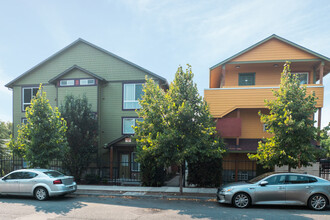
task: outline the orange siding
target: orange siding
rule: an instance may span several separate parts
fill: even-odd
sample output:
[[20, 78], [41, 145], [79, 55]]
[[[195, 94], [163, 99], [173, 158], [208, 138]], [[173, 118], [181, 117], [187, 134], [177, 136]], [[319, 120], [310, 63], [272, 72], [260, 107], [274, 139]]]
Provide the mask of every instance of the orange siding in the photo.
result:
[[210, 88], [219, 88], [220, 86], [220, 81], [222, 66], [220, 66], [212, 70], [210, 70]]
[[[255, 108], [260, 109], [265, 107], [264, 99], [274, 99], [273, 93], [271, 88], [261, 88], [248, 86], [246, 87], [239, 86], [241, 87], [229, 89], [215, 89], [205, 90], [204, 93], [205, 100], [206, 100], [210, 107], [210, 111], [214, 118], [220, 118], [234, 110], [238, 108]], [[323, 107], [324, 86], [316, 85], [309, 84], [309, 86], [316, 86], [318, 87], [307, 88], [307, 94], [311, 94], [312, 91], [315, 91], [315, 94], [318, 98], [316, 107]], [[278, 86], [268, 86], [271, 87], [278, 88]]]
[[299, 49], [283, 42], [276, 39], [272, 39], [268, 41], [245, 53], [232, 60], [233, 62], [242, 61], [248, 61], [269, 60], [282, 60], [305, 59], [315, 59], [319, 58]]
[[[227, 68], [226, 73], [226, 75], [225, 86], [222, 87], [226, 88], [227, 87], [238, 86], [238, 79], [239, 73], [255, 72], [255, 85], [260, 85], [258, 86], [267, 85], [273, 85], [280, 84], [280, 81], [281, 73], [283, 70], [282, 65], [278, 65], [280, 66], [274, 69], [273, 64], [261, 65], [253, 65], [249, 64], [251, 65], [240, 65], [240, 69], [232, 68]], [[291, 73], [292, 72], [308, 72], [309, 74], [309, 79], [310, 85], [313, 81], [313, 70], [309, 67], [304, 66], [295, 64], [295, 66], [293, 65]]]

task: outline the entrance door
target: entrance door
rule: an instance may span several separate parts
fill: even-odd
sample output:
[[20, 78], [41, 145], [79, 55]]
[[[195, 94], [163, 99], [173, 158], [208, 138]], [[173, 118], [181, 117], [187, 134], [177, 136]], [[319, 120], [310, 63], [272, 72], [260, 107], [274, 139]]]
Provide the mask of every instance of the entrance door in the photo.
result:
[[120, 153], [120, 158], [118, 159], [120, 159], [119, 163], [120, 161], [119, 168], [119, 178], [122, 179], [128, 179], [130, 178], [130, 174], [129, 153]]

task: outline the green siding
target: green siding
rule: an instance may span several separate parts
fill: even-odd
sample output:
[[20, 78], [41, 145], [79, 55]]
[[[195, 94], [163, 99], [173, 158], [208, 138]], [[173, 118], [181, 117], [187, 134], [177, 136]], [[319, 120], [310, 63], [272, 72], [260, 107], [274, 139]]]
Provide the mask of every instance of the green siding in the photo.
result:
[[64, 102], [65, 96], [70, 95], [72, 95], [76, 97], [81, 97], [85, 94], [88, 100], [88, 103], [92, 105], [92, 111], [97, 112], [97, 105], [98, 107], [97, 98], [97, 86], [78, 86], [76, 87], [58, 87], [58, 106], [60, 106], [64, 104]]
[[91, 76], [92, 75], [87, 74], [84, 72], [78, 69], [73, 69], [73, 70], [61, 77], [59, 78], [62, 79], [69, 79], [84, 78], [95, 78]]
[[[72, 94], [76, 96], [86, 94], [89, 102], [92, 106], [93, 111], [98, 112], [99, 128], [99, 136], [100, 140], [99, 145], [99, 154], [103, 160], [109, 161], [109, 150], [103, 148], [104, 145], [122, 136], [122, 117], [137, 117], [136, 111], [122, 111], [122, 81], [140, 81], [145, 80], [146, 73], [139, 69], [92, 47], [84, 43], [80, 42], [38, 67], [28, 74], [16, 81], [13, 87], [13, 96], [14, 100], [13, 105], [13, 122], [15, 128], [21, 123], [21, 118], [25, 118], [25, 113], [21, 111], [21, 87], [26, 85], [30, 86], [33, 85], [37, 86], [42, 83], [52, 106], [60, 106], [66, 95]], [[77, 65], [107, 80], [109, 82], [101, 82], [96, 86], [84, 86], [58, 87], [47, 82], [74, 65]], [[80, 78], [92, 78], [88, 74], [76, 69], [61, 77], [61, 79]], [[14, 130], [15, 137], [17, 135], [17, 129]], [[155, 78], [150, 75], [149, 77]]]

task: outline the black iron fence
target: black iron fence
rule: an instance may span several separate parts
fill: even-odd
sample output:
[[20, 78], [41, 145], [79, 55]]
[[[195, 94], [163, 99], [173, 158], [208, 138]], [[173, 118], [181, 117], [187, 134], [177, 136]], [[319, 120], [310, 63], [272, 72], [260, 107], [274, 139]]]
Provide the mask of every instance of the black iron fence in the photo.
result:
[[223, 167], [222, 174], [222, 183], [228, 183], [233, 182], [246, 181], [251, 179], [257, 176], [257, 165], [255, 161], [241, 160], [223, 160], [222, 169]]
[[319, 175], [320, 177], [325, 179], [330, 180], [330, 159], [322, 159], [320, 160]]
[[[93, 184], [106, 184], [119, 185], [132, 184], [136, 185], [140, 183], [140, 168], [138, 163], [134, 162], [115, 162], [110, 165], [109, 163], [104, 163], [97, 161], [92, 162], [88, 169], [83, 173], [82, 178], [82, 183]], [[14, 156], [6, 157], [0, 158], [0, 176], [3, 176], [14, 170], [28, 168], [28, 163], [24, 159]], [[62, 161], [58, 160], [53, 160], [50, 165], [50, 169], [57, 170], [67, 174], [71, 174], [63, 167]]]

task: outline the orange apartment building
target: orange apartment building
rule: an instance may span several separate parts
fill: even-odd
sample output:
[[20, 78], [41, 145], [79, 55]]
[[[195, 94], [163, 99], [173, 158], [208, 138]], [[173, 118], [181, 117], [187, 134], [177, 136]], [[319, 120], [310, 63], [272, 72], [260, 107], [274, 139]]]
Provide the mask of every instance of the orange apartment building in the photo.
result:
[[205, 89], [204, 96], [210, 107], [211, 113], [217, 122], [216, 127], [220, 134], [224, 139], [229, 153], [225, 156], [223, 166], [224, 182], [228, 182], [246, 180], [251, 178], [258, 174], [258, 167], [255, 162], [250, 161], [247, 156], [247, 153], [254, 153], [257, 151], [258, 143], [262, 138], [270, 137], [260, 119], [258, 112], [266, 113], [269, 111], [265, 107], [264, 99], [274, 99], [272, 90], [279, 88], [280, 81], [280, 77], [285, 61], [291, 61], [291, 73], [298, 73], [302, 84], [307, 84], [307, 93], [315, 92], [318, 98], [317, 102], [318, 114], [318, 126], [321, 126], [321, 110], [323, 106], [324, 96], [324, 92], [323, 77], [330, 72], [330, 59], [322, 55], [287, 40], [276, 35], [271, 36], [219, 63], [210, 68], [210, 80], [209, 89]]

